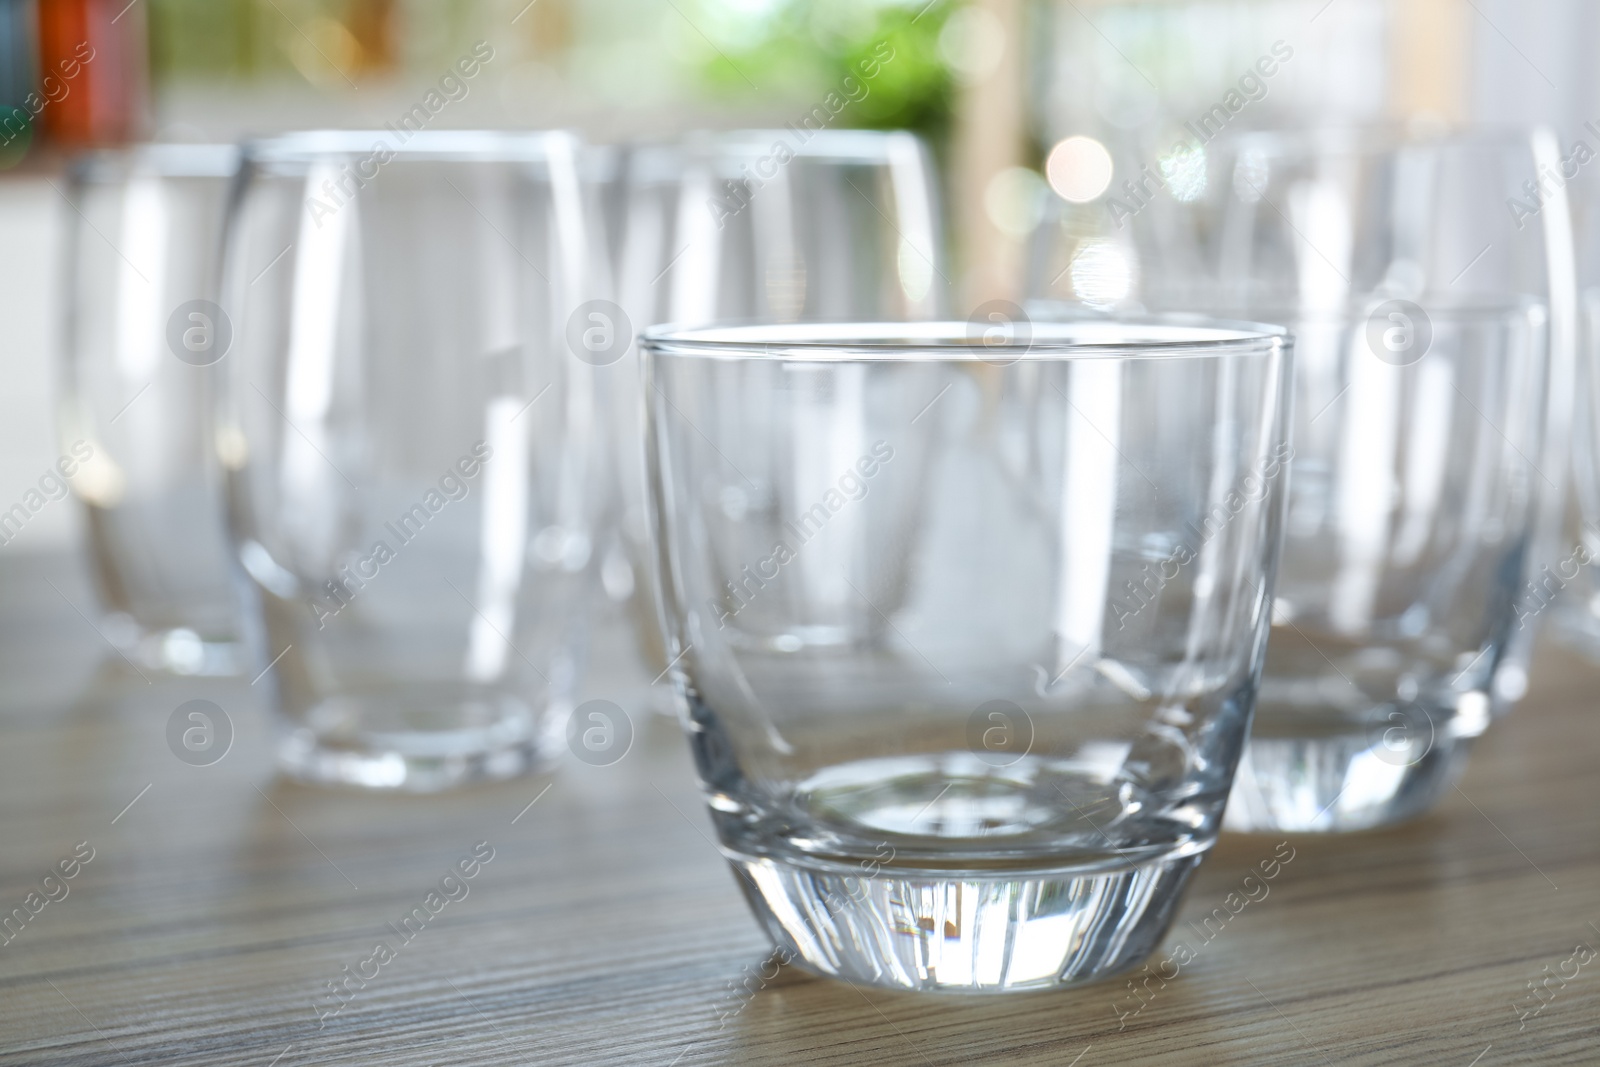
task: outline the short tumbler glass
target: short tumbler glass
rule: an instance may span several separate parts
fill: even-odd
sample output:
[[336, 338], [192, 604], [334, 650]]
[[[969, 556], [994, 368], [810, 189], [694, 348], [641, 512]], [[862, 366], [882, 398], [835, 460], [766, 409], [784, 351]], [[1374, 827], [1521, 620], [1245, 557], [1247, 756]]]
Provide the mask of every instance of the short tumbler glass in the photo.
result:
[[1239, 769], [1226, 819], [1228, 830], [1326, 832], [1370, 829], [1420, 815], [1450, 789], [1465, 768], [1472, 745], [1491, 723], [1495, 706], [1520, 699], [1528, 681], [1520, 646], [1535, 613], [1523, 585], [1534, 564], [1542, 502], [1557, 494], [1564, 470], [1543, 463], [1550, 374], [1549, 323], [1545, 305], [1529, 300], [1509, 306], [1433, 304], [1426, 312], [1357, 307], [1346, 313], [1284, 315], [1295, 335], [1298, 377], [1289, 511], [1270, 642], [1251, 739]]
[[68, 191], [59, 427], [62, 456], [82, 461], [70, 482], [85, 508], [90, 569], [106, 619], [105, 634], [132, 662], [185, 675], [226, 675], [239, 668], [236, 599], [230, 582], [219, 482], [205, 413], [217, 370], [231, 343], [231, 332], [217, 315], [215, 279], [227, 193], [239, 162], [236, 147], [210, 144], [161, 144], [86, 155], [73, 166]]
[[1573, 425], [1575, 301], [1572, 231], [1562, 184], [1543, 181], [1563, 168], [1562, 150], [1549, 130], [1411, 131], [1375, 126], [1226, 133], [1159, 160], [1164, 180], [1129, 200], [1121, 192], [1086, 205], [1052, 201], [1052, 223], [1039, 229], [1030, 286], [1034, 319], [1098, 312], [1192, 311], [1284, 324], [1295, 336], [1297, 375], [1289, 513], [1272, 635], [1252, 734], [1226, 815], [1228, 829], [1260, 831], [1364, 831], [1420, 815], [1449, 791], [1466, 765], [1473, 741], [1525, 693], [1542, 600], [1533, 582], [1573, 551], [1556, 542]]
[[236, 336], [217, 426], [217, 447], [228, 472], [230, 525], [259, 623], [251, 637], [283, 718], [278, 761], [287, 774], [305, 780], [417, 791], [521, 773], [555, 750], [577, 674], [596, 533], [604, 518], [606, 473], [595, 367], [573, 353], [571, 338], [601, 291], [595, 270], [603, 262], [578, 180], [575, 140], [567, 135], [379, 131], [300, 134], [248, 145], [226, 237], [224, 300]]
[[820, 973], [884, 987], [975, 992], [1045, 989], [1102, 977], [1136, 964], [1160, 942], [1191, 872], [1214, 841], [1256, 697], [1280, 541], [1292, 360], [1288, 334], [1274, 327], [1176, 320], [1048, 325], [1024, 339], [977, 335], [964, 323], [764, 325], [652, 330], [645, 334], [650, 489], [675, 686], [722, 849], [780, 954]]

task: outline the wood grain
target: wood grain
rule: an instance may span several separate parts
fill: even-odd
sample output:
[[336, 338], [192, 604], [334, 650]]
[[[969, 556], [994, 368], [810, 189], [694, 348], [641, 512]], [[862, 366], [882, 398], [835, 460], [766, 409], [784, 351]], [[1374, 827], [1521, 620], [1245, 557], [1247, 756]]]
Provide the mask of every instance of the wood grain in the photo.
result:
[[[95, 857], [0, 950], [0, 1064], [64, 1065], [571, 1064], [709, 1065], [1202, 1064], [1477, 1065], [1600, 1062], [1600, 959], [1588, 964], [1524, 1021], [1528, 982], [1560, 969], [1579, 943], [1600, 947], [1600, 723], [1593, 714], [1599, 670], [1558, 647], [1542, 648], [1526, 704], [1483, 739], [1461, 787], [1431, 816], [1398, 830], [1340, 838], [1301, 837], [1269, 892], [1202, 945], [1193, 930], [1278, 843], [1270, 837], [1225, 837], [1196, 878], [1172, 937], [1197, 945], [1195, 959], [1118, 1027], [1130, 995], [1123, 981], [1056, 994], [993, 998], [918, 997], [857, 988], [788, 971], [762, 983], [767, 947], [714, 848], [677, 727], [639, 710], [636, 746], [619, 764], [422, 799], [311, 791], [273, 779], [264, 709], [247, 683], [144, 678], [115, 656], [77, 609], [93, 615], [82, 577], [62, 559], [10, 556], [0, 564], [0, 915], [21, 904], [58, 862], [87, 840]], [[479, 840], [495, 855], [335, 1016], [318, 1019], [327, 984], [358, 964]], [[185, 766], [165, 746], [167, 716], [195, 696], [218, 702], [237, 729], [229, 755], [211, 767]], [[637, 710], [646, 681], [615, 640], [604, 646], [590, 689]]]

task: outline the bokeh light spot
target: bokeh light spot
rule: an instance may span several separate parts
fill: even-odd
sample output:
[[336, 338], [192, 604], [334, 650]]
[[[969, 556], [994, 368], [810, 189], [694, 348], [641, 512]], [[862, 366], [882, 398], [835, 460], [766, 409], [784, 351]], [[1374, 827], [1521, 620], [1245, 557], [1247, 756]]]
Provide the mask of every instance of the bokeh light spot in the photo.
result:
[[1159, 169], [1171, 195], [1180, 202], [1194, 202], [1205, 192], [1207, 181], [1207, 162], [1204, 148], [1196, 144], [1175, 149], [1172, 153], [1159, 161]]
[[1105, 146], [1091, 137], [1077, 135], [1066, 138], [1054, 146], [1047, 157], [1046, 174], [1050, 187], [1065, 200], [1075, 203], [1086, 203], [1102, 195], [1112, 182], [1113, 166], [1111, 157]]
[[1115, 243], [1104, 239], [1092, 238], [1081, 244], [1069, 264], [1069, 273], [1075, 295], [1085, 304], [1099, 308], [1110, 308], [1128, 296], [1132, 289], [1134, 269], [1127, 250]]
[[1025, 167], [1011, 167], [996, 173], [987, 184], [984, 195], [984, 205], [987, 216], [996, 228], [1012, 237], [1025, 237], [1034, 230], [1042, 218], [1044, 207], [1045, 182], [1036, 171]]

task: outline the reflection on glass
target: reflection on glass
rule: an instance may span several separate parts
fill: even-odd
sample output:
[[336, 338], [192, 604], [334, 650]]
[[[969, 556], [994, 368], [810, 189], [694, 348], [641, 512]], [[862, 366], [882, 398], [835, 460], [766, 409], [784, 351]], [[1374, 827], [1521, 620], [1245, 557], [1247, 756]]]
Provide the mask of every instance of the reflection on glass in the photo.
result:
[[[1232, 314], [1291, 327], [1296, 339], [1295, 453], [1284, 567], [1254, 732], [1228, 812], [1229, 825], [1244, 829], [1348, 830], [1394, 822], [1424, 812], [1460, 774], [1472, 741], [1526, 689], [1528, 657], [1540, 611], [1527, 610], [1532, 583], [1561, 553], [1555, 540], [1571, 425], [1574, 307], [1572, 251], [1564, 196], [1549, 196], [1537, 220], [1516, 218], [1506, 205], [1558, 158], [1549, 133], [1461, 133], [1412, 138], [1387, 129], [1238, 134], [1214, 139], [1143, 202], [1055, 203], [1034, 244], [1031, 288], [1035, 318], [1155, 309]], [[1086, 268], [1088, 246], [1106, 251]]]
[[892, 988], [982, 991], [1045, 989], [1132, 967], [1160, 941], [1190, 871], [1215, 840], [1256, 693], [1280, 537], [1291, 365], [1282, 330], [1143, 322], [1039, 327], [1029, 343], [986, 344], [967, 323], [791, 325], [657, 331], [646, 335], [651, 491], [658, 520], [671, 669], [718, 837], [760, 921], [780, 949], [816, 972]]
[[[932, 163], [924, 146], [910, 133], [798, 128], [692, 135], [680, 146], [644, 145], [630, 149], [623, 167], [618, 297], [636, 330], [662, 322], [908, 320], [936, 318], [947, 310], [948, 288]], [[618, 366], [614, 433], [620, 443], [623, 523], [640, 636], [654, 670], [664, 670], [643, 486], [641, 420], [647, 399], [640, 391], [638, 352], [633, 348]], [[792, 416], [797, 420], [827, 418], [831, 451], [793, 457], [794, 471], [782, 480], [800, 495], [780, 505], [793, 510], [858, 456], [863, 423], [874, 416], [861, 408], [860, 384], [843, 375], [818, 384], [814, 400], [827, 415], [808, 414], [803, 404]], [[766, 482], [736, 477], [721, 490], [739, 507], [780, 507]], [[835, 588], [832, 601], [842, 605], [850, 599]]]
[[[597, 531], [606, 524], [608, 454], [596, 420], [603, 371], [571, 349], [572, 324], [607, 288], [591, 209], [583, 199], [574, 140], [563, 134], [418, 133], [397, 144], [382, 132], [293, 135], [246, 146], [244, 177], [229, 222], [224, 294], [238, 335], [220, 408], [217, 445], [227, 467], [231, 527], [255, 605], [254, 648], [281, 715], [279, 757], [285, 772], [305, 780], [424, 791], [520, 773], [539, 763], [559, 740], [576, 681]], [[386, 159], [374, 155], [374, 141], [390, 143]]]
[[239, 667], [234, 598], [229, 584], [218, 481], [207, 443], [206, 401], [230, 338], [227, 324], [214, 321], [214, 278], [227, 188], [238, 163], [235, 148], [209, 145], [159, 145], [85, 157], [71, 171], [66, 245], [67, 305], [62, 361], [63, 397], [58, 428], [64, 463], [70, 459], [72, 489], [86, 506], [91, 571], [107, 619], [102, 631], [137, 665], [184, 674], [227, 674]]

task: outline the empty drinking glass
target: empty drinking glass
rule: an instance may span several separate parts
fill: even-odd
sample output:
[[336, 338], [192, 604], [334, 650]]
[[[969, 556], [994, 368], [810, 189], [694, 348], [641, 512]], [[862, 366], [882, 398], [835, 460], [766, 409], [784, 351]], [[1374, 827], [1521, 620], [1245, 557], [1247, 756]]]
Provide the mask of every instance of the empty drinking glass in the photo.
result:
[[255, 644], [282, 717], [281, 766], [295, 778], [422, 791], [524, 771], [558, 741], [578, 670], [596, 530], [605, 522], [607, 468], [596, 367], [576, 354], [590, 312], [605, 293], [603, 264], [577, 169], [578, 144], [567, 134], [374, 132], [304, 133], [249, 145], [229, 221], [223, 305], [236, 333], [216, 439], [228, 476], [230, 520], [238, 557], [257, 606]]
[[[1525, 609], [1530, 578], [1554, 558], [1571, 417], [1574, 304], [1571, 232], [1561, 191], [1529, 202], [1526, 189], [1560, 159], [1548, 133], [1467, 133], [1415, 138], [1374, 130], [1248, 134], [1219, 138], [1151, 166], [1169, 179], [1137, 198], [1059, 208], [1036, 256], [1034, 294], [1112, 310], [1155, 308], [1225, 312], [1288, 325], [1296, 338], [1297, 368], [1293, 468], [1283, 568], [1252, 740], [1240, 768], [1226, 822], [1234, 829], [1353, 830], [1391, 823], [1423, 812], [1457, 780], [1473, 740], [1524, 692], [1536, 613]], [[1063, 307], [1037, 302], [1035, 316], [1059, 315]]]
[[1447, 307], [1431, 301], [1427, 312], [1370, 310], [1325, 318], [1305, 314], [1293, 319], [1300, 373], [1290, 511], [1272, 635], [1252, 736], [1229, 805], [1227, 826], [1239, 829], [1352, 830], [1398, 821], [1427, 809], [1460, 776], [1473, 740], [1487, 727], [1496, 706], [1518, 698], [1527, 681], [1517, 632], [1533, 622], [1522, 607], [1524, 585], [1534, 563], [1539, 501], [1558, 492], [1563, 468], [1541, 469], [1549, 363], [1547, 314], [1543, 305]]
[[[733, 320], [773, 322], [932, 319], [943, 314], [948, 292], [933, 166], [924, 145], [911, 133], [799, 128], [692, 134], [682, 145], [643, 144], [630, 147], [623, 164], [618, 299], [634, 327]], [[620, 365], [615, 392], [624, 534], [637, 579], [633, 586], [642, 643], [656, 670], [664, 668], [643, 482], [642, 410], [639, 356], [634, 348]], [[801, 465], [816, 459], [831, 473], [832, 454], [795, 458]], [[846, 437], [835, 442], [847, 452], [857, 446]], [[834, 401], [834, 418], [844, 410]]]
[[1282, 330], [1225, 324], [1152, 322], [1044, 326], [1028, 340], [979, 337], [964, 323], [774, 325], [655, 331], [645, 334], [650, 485], [675, 686], [722, 849], [779, 952], [821, 973], [888, 987], [970, 991], [1033, 990], [1101, 977], [1135, 964], [1160, 941], [1192, 869], [1214, 841], [1249, 719], [1265, 642], [1281, 527], [1291, 360]]
[[226, 146], [167, 144], [86, 156], [73, 167], [68, 192], [61, 408], [58, 423], [63, 470], [85, 508], [91, 576], [108, 619], [103, 631], [134, 663], [184, 674], [228, 674], [239, 665], [235, 600], [230, 584], [219, 484], [205, 415], [215, 367], [231, 344], [230, 330], [216, 316], [215, 274], [228, 186], [237, 168], [238, 151]]

